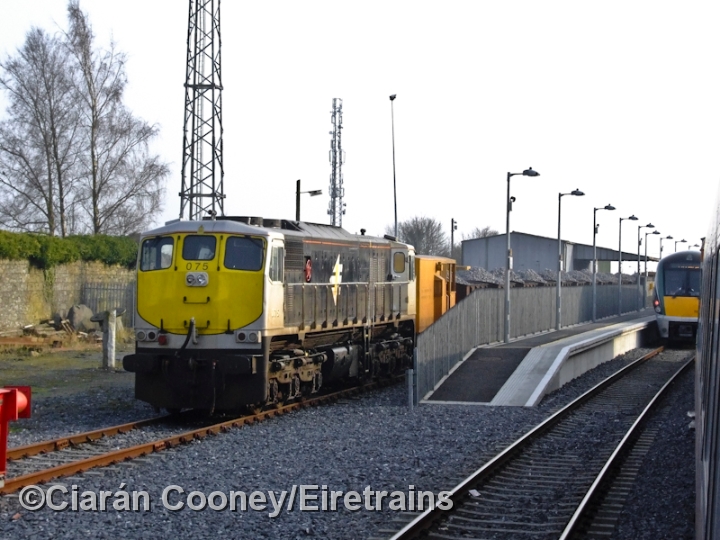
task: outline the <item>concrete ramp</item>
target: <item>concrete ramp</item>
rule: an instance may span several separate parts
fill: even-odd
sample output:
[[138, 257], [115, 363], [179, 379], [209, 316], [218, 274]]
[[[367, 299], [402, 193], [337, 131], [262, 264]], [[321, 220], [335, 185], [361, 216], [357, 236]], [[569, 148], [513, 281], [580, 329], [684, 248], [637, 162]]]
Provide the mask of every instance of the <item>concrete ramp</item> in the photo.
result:
[[583, 325], [517, 340], [509, 344], [500, 344], [480, 347], [471, 352], [422, 402], [430, 404], [448, 403], [477, 404], [503, 406], [536, 406], [543, 396], [598, 365], [630, 350], [643, 346], [657, 338], [655, 317], [636, 315], [628, 320], [612, 321]]

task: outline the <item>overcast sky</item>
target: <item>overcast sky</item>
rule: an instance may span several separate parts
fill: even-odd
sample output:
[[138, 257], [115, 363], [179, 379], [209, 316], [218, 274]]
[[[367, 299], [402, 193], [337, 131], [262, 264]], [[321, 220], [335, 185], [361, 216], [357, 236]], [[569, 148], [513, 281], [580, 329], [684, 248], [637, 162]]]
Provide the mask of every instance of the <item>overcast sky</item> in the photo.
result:
[[[342, 98], [346, 230], [380, 235], [393, 221], [393, 178], [390, 94], [398, 94], [394, 106], [398, 220], [422, 215], [440, 220], [449, 234], [451, 217], [459, 222], [456, 238], [486, 225], [505, 233], [506, 174], [532, 167], [542, 174], [539, 178], [513, 177], [511, 230], [557, 238], [558, 193], [581, 189], [586, 197], [562, 197], [562, 236], [569, 241], [592, 244], [593, 208], [613, 204], [618, 210], [598, 212], [598, 246], [618, 248], [618, 218], [637, 215], [639, 222], [623, 221], [622, 250], [637, 252], [638, 225], [654, 224], [661, 233], [696, 244], [706, 235], [720, 179], [720, 61], [720, 4], [716, 1], [673, 2], [659, 1], [446, 1], [276, 1], [223, 1], [221, 9], [225, 192], [225, 214], [295, 218], [295, 180], [302, 179], [303, 189], [323, 189], [323, 197], [302, 197], [302, 219], [327, 224], [331, 99]], [[157, 224], [179, 216], [188, 2], [177, 0], [81, 0], [81, 7], [88, 12], [100, 45], [113, 39], [128, 56], [126, 103], [136, 114], [161, 128], [153, 150], [171, 164], [164, 212]], [[51, 31], [67, 27], [64, 0], [1, 1], [6, 5], [0, 23], [0, 55], [12, 54], [33, 24]], [[649, 237], [648, 254], [659, 255], [658, 236]], [[674, 250], [674, 241], [665, 240], [665, 254]]]

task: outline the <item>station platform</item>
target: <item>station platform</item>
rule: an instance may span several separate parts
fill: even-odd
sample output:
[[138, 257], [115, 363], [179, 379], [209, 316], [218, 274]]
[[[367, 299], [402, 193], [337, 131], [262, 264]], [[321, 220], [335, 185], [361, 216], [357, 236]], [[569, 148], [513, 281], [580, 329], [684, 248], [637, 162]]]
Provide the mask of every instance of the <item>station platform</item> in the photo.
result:
[[604, 319], [594, 323], [583, 324], [516, 339], [507, 344], [501, 343], [478, 347], [466, 355], [422, 402], [428, 404], [475, 404], [497, 406], [536, 406], [545, 394], [558, 388], [567, 382], [598, 365], [630, 350], [647, 344], [658, 338], [654, 310], [646, 309], [641, 311]]

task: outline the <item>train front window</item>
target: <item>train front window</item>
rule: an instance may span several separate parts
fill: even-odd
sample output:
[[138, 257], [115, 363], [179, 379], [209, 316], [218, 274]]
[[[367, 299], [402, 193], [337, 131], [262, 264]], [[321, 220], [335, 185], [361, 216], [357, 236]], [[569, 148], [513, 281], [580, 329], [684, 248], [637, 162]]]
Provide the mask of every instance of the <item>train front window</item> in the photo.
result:
[[667, 268], [664, 273], [664, 281], [665, 285], [664, 296], [684, 296], [699, 297], [700, 293], [701, 279], [701, 272], [699, 268]]
[[264, 243], [262, 239], [242, 236], [228, 237], [225, 249], [225, 257], [224, 264], [226, 268], [236, 270], [257, 271], [262, 268], [264, 255]]
[[183, 248], [182, 253], [183, 259], [187, 261], [192, 260], [211, 260], [215, 257], [216, 241], [215, 236], [199, 235], [186, 236], [183, 243]]
[[169, 268], [172, 264], [173, 249], [174, 243], [172, 237], [157, 237], [144, 240], [142, 246], [140, 264], [141, 271], [149, 271]]

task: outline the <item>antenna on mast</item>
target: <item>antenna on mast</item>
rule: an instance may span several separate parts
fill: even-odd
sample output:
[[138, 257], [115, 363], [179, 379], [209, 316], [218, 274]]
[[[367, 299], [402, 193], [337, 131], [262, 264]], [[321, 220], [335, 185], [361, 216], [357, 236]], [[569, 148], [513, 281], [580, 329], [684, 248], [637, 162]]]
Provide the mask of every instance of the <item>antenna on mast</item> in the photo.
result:
[[342, 225], [342, 217], [345, 213], [345, 203], [343, 202], [344, 192], [342, 170], [342, 166], [345, 160], [345, 155], [341, 146], [342, 118], [342, 99], [333, 98], [333, 107], [331, 121], [334, 128], [329, 132], [332, 136], [331, 143], [330, 157], [331, 167], [330, 184], [329, 188], [330, 200], [327, 213], [331, 216], [331, 225], [341, 227]]

